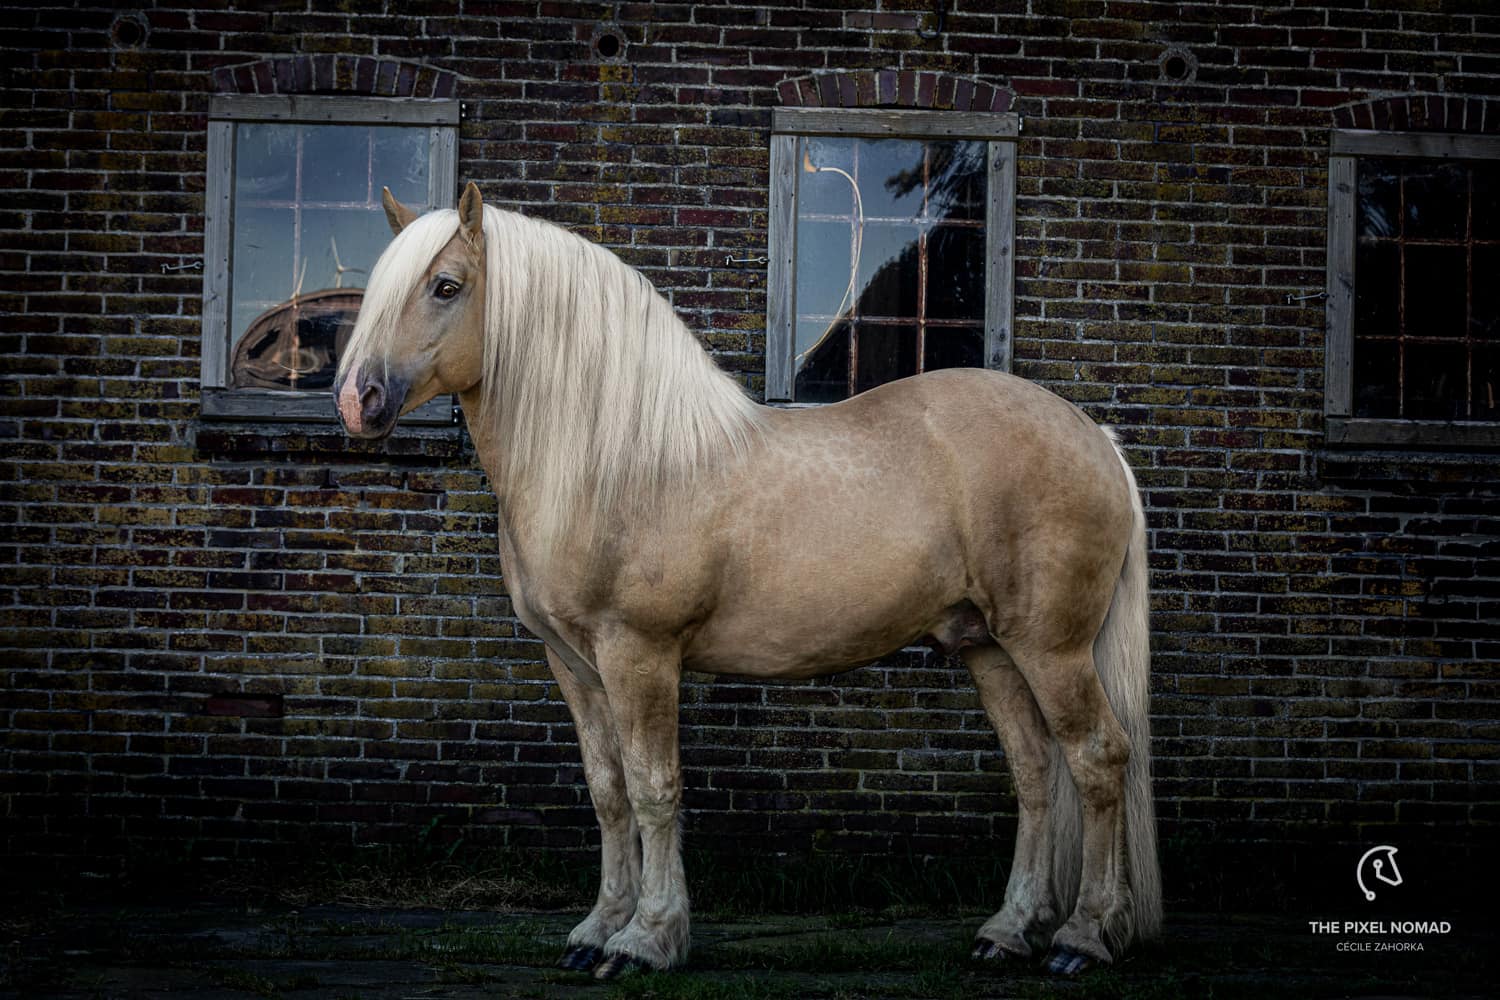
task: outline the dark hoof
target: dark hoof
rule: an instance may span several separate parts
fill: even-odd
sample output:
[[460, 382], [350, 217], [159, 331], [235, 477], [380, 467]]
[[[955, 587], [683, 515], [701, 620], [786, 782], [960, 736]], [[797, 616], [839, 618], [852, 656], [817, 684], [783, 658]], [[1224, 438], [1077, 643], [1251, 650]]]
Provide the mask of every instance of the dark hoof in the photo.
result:
[[617, 953], [605, 957], [594, 970], [594, 978], [604, 981], [641, 973], [655, 971], [655, 967], [641, 959], [621, 953]]
[[1007, 949], [998, 943], [981, 938], [977, 940], [970, 959], [977, 962], [993, 962], [997, 963], [1014, 961], [1025, 957]]
[[580, 946], [569, 947], [559, 962], [559, 967], [565, 970], [585, 972], [593, 970], [598, 964], [602, 956], [602, 948], [595, 946]]
[[1079, 975], [1096, 965], [1097, 961], [1089, 956], [1063, 948], [1054, 948], [1048, 956], [1044, 964], [1046, 971], [1052, 974], [1069, 977]]

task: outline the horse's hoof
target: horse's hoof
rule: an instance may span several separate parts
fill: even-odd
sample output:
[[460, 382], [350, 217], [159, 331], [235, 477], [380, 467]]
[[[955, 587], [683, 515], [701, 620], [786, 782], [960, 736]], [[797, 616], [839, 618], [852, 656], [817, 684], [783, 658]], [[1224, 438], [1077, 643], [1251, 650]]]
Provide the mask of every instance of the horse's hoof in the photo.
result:
[[640, 973], [656, 971], [655, 966], [641, 959], [622, 953], [616, 953], [605, 957], [594, 970], [594, 977], [602, 982]]
[[602, 956], [602, 948], [595, 946], [579, 946], [570, 946], [565, 952], [558, 964], [563, 970], [585, 972], [593, 970], [598, 964]]
[[1045, 961], [1044, 968], [1051, 974], [1063, 976], [1077, 976], [1096, 965], [1096, 960], [1089, 956], [1066, 948], [1058, 947], [1052, 950]]
[[1001, 944], [981, 938], [977, 940], [970, 959], [977, 962], [1006, 962], [1025, 957], [1003, 947]]

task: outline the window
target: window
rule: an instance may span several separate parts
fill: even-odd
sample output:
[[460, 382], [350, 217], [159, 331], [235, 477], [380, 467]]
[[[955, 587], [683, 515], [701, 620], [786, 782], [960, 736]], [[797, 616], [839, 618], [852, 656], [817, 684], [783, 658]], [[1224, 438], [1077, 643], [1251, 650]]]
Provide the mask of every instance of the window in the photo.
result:
[[1333, 444], [1486, 446], [1500, 444], [1500, 138], [1449, 134], [1336, 131], [1332, 136], [1329, 187], [1328, 330], [1325, 405], [1328, 442]]
[[[450, 206], [454, 200], [456, 127], [460, 110], [457, 101], [257, 95], [215, 97], [211, 103], [208, 142], [202, 368], [202, 413], [209, 418], [333, 420], [329, 396], [338, 353], [351, 332], [370, 270], [391, 237], [380, 199], [383, 185], [412, 207]], [[407, 421], [452, 423], [452, 401], [440, 398], [406, 417]]]
[[1011, 113], [779, 108], [774, 115], [771, 155], [772, 186], [769, 249], [767, 400], [792, 403], [821, 403], [843, 399], [882, 383], [930, 369], [960, 366], [1009, 368], [1012, 308], [1016, 116]]

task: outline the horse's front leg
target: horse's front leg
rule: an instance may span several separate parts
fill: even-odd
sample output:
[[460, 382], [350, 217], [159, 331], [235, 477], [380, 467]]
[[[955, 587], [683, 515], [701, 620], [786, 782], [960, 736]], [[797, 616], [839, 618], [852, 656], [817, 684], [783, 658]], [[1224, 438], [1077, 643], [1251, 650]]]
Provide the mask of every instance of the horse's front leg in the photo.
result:
[[664, 969], [684, 962], [689, 951], [689, 908], [680, 848], [678, 820], [682, 787], [678, 737], [678, 721], [681, 665], [679, 651], [658, 646], [631, 635], [616, 635], [595, 643], [596, 661], [620, 741], [625, 784], [640, 834], [642, 853], [640, 893], [632, 920], [606, 943], [604, 960], [595, 971], [596, 978], [607, 979], [633, 968]]
[[581, 752], [585, 776], [601, 831], [601, 880], [596, 902], [590, 913], [569, 935], [567, 949], [559, 965], [567, 970], [591, 971], [603, 959], [605, 942], [628, 923], [635, 911], [640, 887], [641, 845], [625, 782], [618, 736], [604, 690], [581, 683], [549, 647], [547, 651], [548, 662], [573, 718]]

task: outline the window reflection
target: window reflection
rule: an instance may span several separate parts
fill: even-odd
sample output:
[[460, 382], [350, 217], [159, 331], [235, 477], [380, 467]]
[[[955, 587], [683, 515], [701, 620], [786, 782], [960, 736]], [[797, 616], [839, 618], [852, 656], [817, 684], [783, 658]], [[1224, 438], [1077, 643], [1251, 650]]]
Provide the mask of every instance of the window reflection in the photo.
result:
[[825, 402], [843, 398], [891, 380], [934, 368], [983, 364], [985, 251], [986, 143], [979, 141], [808, 137], [799, 140], [794, 399], [805, 402]]

